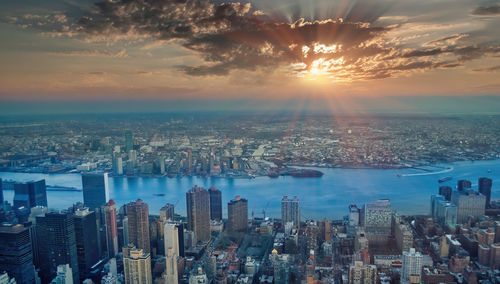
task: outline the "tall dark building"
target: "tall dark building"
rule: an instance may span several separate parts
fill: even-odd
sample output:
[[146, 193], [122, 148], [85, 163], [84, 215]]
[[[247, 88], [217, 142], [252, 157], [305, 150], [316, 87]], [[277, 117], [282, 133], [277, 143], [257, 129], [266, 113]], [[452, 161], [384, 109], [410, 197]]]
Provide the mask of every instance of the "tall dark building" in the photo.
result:
[[231, 200], [228, 204], [228, 230], [234, 232], [245, 232], [248, 227], [248, 201], [239, 197], [241, 196], [236, 196], [235, 199]]
[[300, 226], [300, 209], [299, 200], [297, 196], [293, 196], [295, 197], [293, 199], [289, 199], [288, 196], [284, 196], [281, 202], [281, 211], [282, 221], [284, 225], [288, 222], [292, 222], [296, 226]]
[[93, 211], [96, 208], [100, 208], [106, 204], [109, 200], [108, 177], [108, 173], [102, 174], [82, 174], [82, 178], [83, 194], [84, 205]]
[[451, 201], [452, 189], [450, 186], [440, 186], [439, 189], [439, 195], [441, 195], [445, 197], [445, 200], [450, 201]]
[[210, 194], [206, 189], [196, 186], [189, 190], [186, 194], [187, 211], [188, 223], [188, 230], [193, 231], [197, 242], [209, 240], [211, 236], [210, 227]]
[[0, 211], [3, 210], [4, 203], [3, 188], [3, 183], [1, 177], [0, 180]]
[[57, 270], [57, 266], [63, 264], [69, 264], [72, 270], [74, 284], [79, 283], [79, 273], [74, 220], [72, 214], [68, 212], [60, 211], [62, 212], [49, 212], [42, 216], [36, 216], [37, 241], [38, 243], [40, 262], [40, 276], [43, 283], [48, 283], [56, 276]]
[[36, 206], [43, 206], [47, 207], [47, 202], [46, 187], [45, 180], [38, 180], [40, 181], [35, 181], [23, 183], [14, 183], [14, 208], [16, 209], [24, 206], [24, 207], [29, 209]]
[[222, 198], [221, 191], [212, 186], [208, 191], [209, 191], [210, 197], [210, 216], [211, 220], [218, 220], [218, 221], [222, 220]]
[[15, 225], [11, 224], [0, 225], [0, 271], [6, 271], [10, 277], [15, 279], [17, 284], [28, 284], [35, 283], [35, 272], [33, 264], [33, 257], [29, 229], [20, 224]]
[[478, 191], [482, 194], [486, 196], [486, 208], [490, 208], [491, 197], [492, 179], [484, 177], [478, 179]]
[[150, 253], [150, 241], [149, 218], [148, 205], [140, 199], [136, 200], [138, 201], [127, 203], [128, 230], [128, 234], [129, 242], [134, 244], [138, 249], [142, 249], [146, 253]]
[[125, 150], [127, 153], [132, 150], [133, 150], [133, 135], [131, 130], [126, 130], [125, 133]]
[[181, 257], [185, 257], [184, 237], [184, 225], [181, 223], [180, 223], [176, 225], [178, 232], [178, 236], [179, 252], [179, 256]]
[[76, 246], [78, 262], [78, 267], [80, 275], [80, 279], [85, 279], [90, 277], [91, 267], [99, 261], [98, 241], [98, 237], [96, 219], [96, 213], [93, 211], [89, 211], [88, 208], [76, 210], [73, 217], [74, 221]]
[[457, 185], [457, 190], [460, 191], [466, 190], [470, 189], [472, 185], [470, 181], [466, 180], [458, 180]]

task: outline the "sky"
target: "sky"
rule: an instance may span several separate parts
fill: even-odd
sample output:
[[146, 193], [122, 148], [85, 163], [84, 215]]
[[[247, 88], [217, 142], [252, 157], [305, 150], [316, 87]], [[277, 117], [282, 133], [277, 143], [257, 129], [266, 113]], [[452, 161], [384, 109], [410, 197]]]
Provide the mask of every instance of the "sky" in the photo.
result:
[[406, 97], [500, 96], [500, 1], [450, 0], [357, 0], [260, 0], [244, 2], [190, 0], [123, 0], [89, 1], [78, 0], [53, 1], [26, 0], [22, 1], [3, 1], [0, 15], [0, 100], [4, 102], [84, 102], [101, 101], [200, 102], [281, 101], [327, 100], [337, 105], [356, 100], [380, 98], [385, 101]]

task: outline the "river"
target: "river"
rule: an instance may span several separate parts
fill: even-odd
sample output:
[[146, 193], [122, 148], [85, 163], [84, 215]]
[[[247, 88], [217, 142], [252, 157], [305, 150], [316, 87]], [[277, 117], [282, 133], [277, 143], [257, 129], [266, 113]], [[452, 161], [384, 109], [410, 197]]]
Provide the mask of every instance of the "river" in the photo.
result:
[[[294, 178], [289, 176], [276, 178], [262, 177], [251, 179], [237, 179], [190, 177], [174, 178], [138, 178], [116, 177], [109, 180], [110, 196], [119, 206], [139, 198], [148, 203], [151, 214], [159, 214], [159, 210], [166, 202], [175, 204], [175, 212], [184, 215], [186, 211], [185, 192], [195, 185], [206, 187], [214, 186], [222, 191], [224, 207], [223, 214], [227, 215], [227, 202], [237, 194], [248, 199], [249, 215], [254, 211], [256, 217], [262, 217], [262, 210], [266, 209], [266, 216], [280, 217], [281, 199], [284, 195], [300, 197], [302, 218], [323, 218], [338, 219], [347, 214], [349, 204], [362, 205], [376, 199], [389, 198], [393, 208], [402, 214], [428, 214], [430, 195], [436, 194], [440, 185], [449, 185], [454, 188], [458, 179], [470, 179], [475, 186], [479, 177], [488, 177], [493, 179], [492, 199], [500, 198], [500, 159], [492, 161], [459, 162], [435, 165], [449, 170], [436, 169], [437, 174], [413, 175], [424, 171], [412, 169], [395, 170], [391, 169], [346, 169], [336, 168], [330, 169], [320, 168], [324, 175], [319, 178]], [[79, 174], [44, 174], [0, 172], [0, 178], [7, 180], [25, 181], [45, 178], [48, 185], [81, 188], [81, 178]], [[83, 199], [82, 193], [78, 191], [47, 191], [49, 208], [59, 209], [66, 208]], [[4, 199], [12, 203], [13, 191], [4, 190]], [[451, 176], [452, 180], [439, 184], [438, 179]], [[157, 196], [153, 194], [166, 194], [163, 196]]]

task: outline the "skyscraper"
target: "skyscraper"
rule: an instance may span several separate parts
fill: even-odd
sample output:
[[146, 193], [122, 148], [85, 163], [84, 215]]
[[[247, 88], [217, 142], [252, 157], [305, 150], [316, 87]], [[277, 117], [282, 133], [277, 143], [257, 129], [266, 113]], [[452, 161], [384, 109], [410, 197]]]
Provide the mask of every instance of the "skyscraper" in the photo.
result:
[[376, 200], [372, 203], [364, 205], [361, 214], [361, 225], [365, 227], [365, 231], [369, 234], [385, 235], [389, 235], [391, 233], [392, 219], [393, 212], [391, 208], [390, 199], [379, 199], [381, 200]]
[[120, 155], [119, 153], [114, 153], [112, 162], [114, 163], [112, 164], [113, 170], [113, 174], [118, 175], [123, 175], [123, 159]]
[[166, 248], [166, 283], [172, 284], [176, 284], [178, 283], [177, 260], [177, 256], [174, 252], [172, 248]]
[[110, 200], [104, 207], [105, 222], [106, 234], [106, 241], [108, 257], [114, 257], [118, 252], [118, 242], [117, 221], [116, 206], [114, 201]]
[[1, 177], [0, 180], [0, 211], [3, 211], [4, 207], [3, 209], [4, 204], [3, 187], [3, 183]]
[[123, 248], [123, 256], [124, 276], [126, 284], [151, 284], [152, 282], [151, 263], [150, 254], [145, 252], [141, 249], [139, 249], [133, 246]]
[[210, 197], [210, 216], [211, 220], [215, 220], [219, 221], [222, 220], [222, 200], [221, 191], [212, 186], [208, 191], [209, 191]]
[[234, 232], [246, 232], [248, 225], [248, 202], [246, 199], [242, 199], [240, 196], [236, 196], [235, 198], [228, 203], [228, 230]]
[[30, 284], [35, 282], [35, 272], [33, 264], [33, 257], [29, 229], [20, 224], [15, 225], [11, 224], [2, 224], [0, 227], [0, 270], [7, 272], [11, 278], [15, 278], [17, 284]]
[[207, 190], [200, 187], [196, 186], [189, 190], [186, 194], [187, 211], [188, 223], [188, 229], [194, 232], [195, 237], [197, 241], [204, 241], [209, 240], [211, 236], [210, 229], [210, 196]]
[[282, 223], [285, 224], [288, 222], [292, 222], [296, 226], [300, 226], [300, 211], [299, 200], [296, 195], [292, 200], [288, 199], [288, 196], [284, 196], [281, 202], [281, 211]]
[[417, 252], [414, 248], [410, 248], [410, 250], [408, 251], [403, 252], [403, 262], [401, 280], [405, 281], [409, 280], [410, 276], [415, 276], [416, 274], [419, 278], [420, 277], [422, 268], [422, 261], [423, 257], [421, 253]]
[[446, 201], [451, 201], [452, 189], [450, 186], [440, 186], [439, 189], [439, 195], [444, 196]]
[[174, 221], [174, 205], [169, 203], [168, 203], [160, 209], [160, 219], [165, 222], [169, 220], [172, 221]]
[[108, 173], [100, 174], [92, 174], [82, 174], [82, 178], [83, 194], [84, 205], [91, 210], [95, 210], [95, 208], [99, 208], [99, 209], [107, 203], [109, 199], [108, 178]]
[[185, 256], [184, 245], [184, 227], [183, 223], [179, 223], [177, 224], [176, 225], [178, 234], [179, 250], [179, 255], [180, 257], [184, 257]]
[[165, 251], [168, 251], [168, 249], [172, 249], [172, 253], [176, 255], [177, 256], [179, 256], [179, 236], [177, 224], [173, 223], [166, 223], [164, 227], [164, 235]]
[[98, 244], [98, 237], [96, 219], [96, 213], [93, 211], [89, 211], [88, 208], [84, 208], [75, 211], [73, 218], [74, 219], [75, 235], [76, 247], [78, 262], [78, 268], [80, 275], [80, 280], [89, 277], [91, 271], [91, 267], [96, 264], [99, 260]]
[[127, 153], [132, 150], [133, 150], [133, 135], [131, 130], [126, 130], [125, 133], [125, 150]]
[[457, 223], [462, 224], [467, 221], [468, 216], [479, 217], [485, 215], [486, 198], [485, 196], [475, 191], [471, 190], [463, 190], [461, 191], [453, 191], [452, 196], [452, 203], [456, 205], [457, 209]]
[[352, 226], [359, 226], [360, 216], [360, 209], [356, 206], [358, 205], [349, 205], [349, 225]]
[[14, 183], [14, 190], [15, 193], [14, 198], [14, 208], [19, 208], [23, 206], [29, 209], [36, 206], [43, 206], [47, 207], [47, 202], [46, 187], [45, 180], [38, 180], [40, 181], [35, 181], [23, 183]]
[[138, 201], [128, 203], [126, 209], [127, 207], [128, 227], [128, 234], [129, 242], [135, 245], [138, 249], [142, 249], [146, 253], [150, 254], [150, 239], [149, 222], [149, 218], [148, 205], [140, 199], [136, 200]]
[[478, 191], [486, 197], [486, 208], [490, 208], [491, 204], [491, 193], [492, 183], [492, 179], [484, 177], [478, 179]]
[[78, 261], [76, 244], [75, 229], [73, 217], [69, 212], [62, 211], [60, 212], [49, 212], [42, 216], [36, 216], [37, 228], [37, 238], [41, 263], [40, 264], [40, 275], [43, 283], [49, 282], [56, 276], [57, 270], [57, 266], [61, 264], [69, 264], [72, 269], [74, 284], [79, 283], [79, 278]]

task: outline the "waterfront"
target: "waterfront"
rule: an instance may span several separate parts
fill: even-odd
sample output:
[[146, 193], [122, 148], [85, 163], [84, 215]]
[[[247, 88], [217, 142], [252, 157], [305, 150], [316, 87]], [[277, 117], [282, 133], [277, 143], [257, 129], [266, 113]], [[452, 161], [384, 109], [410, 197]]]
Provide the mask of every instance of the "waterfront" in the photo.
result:
[[[492, 199], [500, 198], [500, 159], [492, 161], [461, 162], [437, 165], [444, 168], [454, 169], [436, 174], [414, 175], [405, 175], [423, 172], [412, 169], [364, 169], [320, 168], [324, 175], [319, 178], [296, 178], [288, 176], [276, 178], [260, 177], [253, 179], [235, 179], [194, 177], [172, 178], [134, 178], [118, 177], [109, 179], [110, 195], [118, 205], [140, 198], [149, 204], [150, 214], [158, 214], [159, 209], [167, 202], [176, 204], [176, 212], [185, 216], [185, 192], [195, 185], [206, 187], [215, 186], [223, 192], [224, 214], [227, 214], [227, 202], [237, 194], [249, 200], [249, 217], [253, 209], [256, 217], [262, 217], [262, 210], [266, 209], [267, 216], [280, 217], [280, 201], [283, 195], [298, 196], [301, 202], [302, 218], [326, 218], [337, 219], [345, 215], [349, 204], [363, 204], [379, 198], [390, 198], [394, 209], [403, 214], [428, 214], [430, 195], [436, 193], [440, 185], [450, 185], [454, 187], [458, 179], [470, 179], [475, 186], [479, 177], [488, 177], [493, 179]], [[79, 174], [35, 174], [0, 172], [0, 178], [7, 180], [25, 181], [45, 178], [48, 185], [81, 188], [81, 179]], [[66, 208], [79, 201], [83, 201], [82, 193], [77, 191], [47, 191], [50, 208]], [[5, 200], [12, 202], [14, 192], [4, 189]], [[438, 179], [452, 175], [453, 179], [439, 184]], [[163, 196], [155, 196], [155, 194], [166, 194]]]

